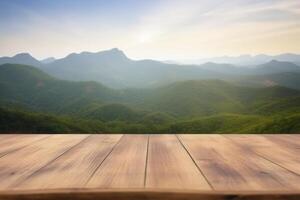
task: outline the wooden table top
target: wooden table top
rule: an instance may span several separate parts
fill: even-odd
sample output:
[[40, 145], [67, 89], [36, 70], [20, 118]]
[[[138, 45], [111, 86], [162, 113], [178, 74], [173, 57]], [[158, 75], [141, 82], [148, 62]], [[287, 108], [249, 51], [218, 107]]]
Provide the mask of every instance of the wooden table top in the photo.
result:
[[[36, 195], [42, 199], [50, 197], [57, 198], [57, 195], [68, 200], [68, 195], [76, 193], [78, 198], [88, 199], [94, 195], [101, 193], [101, 199], [109, 199], [113, 196], [118, 199], [134, 199], [131, 195], [135, 194], [137, 199], [149, 198], [154, 199], [192, 199], [200, 199], [198, 194], [202, 194], [203, 199], [225, 199], [231, 197], [246, 199], [252, 195], [260, 195], [263, 200], [265, 195], [275, 195], [272, 199], [284, 197], [288, 199], [300, 197], [300, 135], [220, 135], [216, 134], [186, 135], [126, 135], [118, 134], [86, 135], [74, 134], [48, 135], [44, 134], [38, 135], [5, 134], [0, 136], [0, 199], [14, 199], [21, 196]], [[166, 198], [160, 197], [170, 194]]]

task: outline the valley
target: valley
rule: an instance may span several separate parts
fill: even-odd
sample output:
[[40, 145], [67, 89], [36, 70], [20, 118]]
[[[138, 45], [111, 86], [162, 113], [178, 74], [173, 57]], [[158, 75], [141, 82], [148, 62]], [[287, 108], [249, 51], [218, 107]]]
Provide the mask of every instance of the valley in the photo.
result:
[[[0, 62], [13, 62], [25, 64], [4, 64], [0, 66], [0, 90], [1, 123], [0, 131], [5, 132], [44, 132], [55, 133], [68, 132], [91, 133], [224, 133], [297, 133], [300, 129], [300, 92], [299, 87], [300, 73], [300, 67], [290, 62], [272, 61], [253, 68], [243, 68], [230, 65], [209, 63], [197, 66], [191, 65], [176, 65], [147, 60], [141, 61], [130, 60], [123, 52], [117, 49], [113, 49], [104, 52], [92, 53], [71, 54], [65, 58], [57, 60], [53, 60], [45, 65], [27, 54], [18, 55], [11, 58], [0, 58]], [[114, 76], [117, 80], [113, 83]]]

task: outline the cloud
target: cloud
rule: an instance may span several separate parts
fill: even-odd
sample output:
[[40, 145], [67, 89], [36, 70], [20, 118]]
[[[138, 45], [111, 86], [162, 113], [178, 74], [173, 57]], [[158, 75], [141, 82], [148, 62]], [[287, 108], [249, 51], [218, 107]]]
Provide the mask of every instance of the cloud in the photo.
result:
[[[184, 58], [206, 56], [210, 56], [252, 53], [278, 53], [286, 51], [300, 52], [300, 36], [298, 36], [300, 24], [300, 0], [294, 0], [185, 0], [155, 0], [145, 3], [133, 0], [116, 1], [111, 5], [107, 5], [104, 0], [88, 4], [84, 1], [68, 2], [68, 8], [64, 13], [60, 3], [59, 9], [55, 9], [60, 1], [55, 1], [50, 5], [39, 4], [40, 8], [21, 5], [12, 0], [9, 9], [14, 12], [4, 15], [0, 21], [5, 28], [0, 34], [0, 54], [12, 54], [22, 51], [28, 51], [39, 57], [53, 56], [60, 57], [72, 52], [87, 51], [97, 51], [117, 47], [125, 50], [133, 58], [153, 58], [166, 59], [179, 57]], [[281, 36], [284, 42], [277, 40]]]

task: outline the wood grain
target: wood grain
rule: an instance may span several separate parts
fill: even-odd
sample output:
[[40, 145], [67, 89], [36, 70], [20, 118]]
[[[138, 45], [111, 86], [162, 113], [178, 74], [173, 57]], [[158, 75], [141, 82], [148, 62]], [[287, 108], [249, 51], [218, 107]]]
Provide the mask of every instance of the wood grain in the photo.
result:
[[75, 135], [71, 137], [67, 137], [66, 135], [54, 135], [50, 137], [43, 140], [38, 141], [26, 147], [19, 151], [14, 152], [0, 159], [0, 190], [16, 187], [19, 183], [25, 179], [30, 175], [40, 168], [48, 164], [52, 160], [58, 157], [73, 146], [88, 136], [84, 135]]
[[300, 165], [299, 154], [300, 144], [299, 135], [181, 135], [89, 135], [14, 135], [0, 135], [0, 177], [0, 199], [55, 199], [59, 198], [68, 199], [189, 199], [300, 199], [300, 178], [299, 171]]
[[2, 157], [10, 153], [14, 152], [23, 148], [35, 142], [44, 138], [49, 137], [49, 135], [34, 135], [30, 134], [26, 135], [19, 134], [15, 135], [16, 134], [7, 135], [7, 134], [5, 135], [1, 135], [0, 146], [0, 157]]
[[291, 152], [300, 153], [300, 135], [297, 134], [293, 135], [283, 135], [279, 134], [281, 135], [264, 135], [264, 137], [273, 142], [281, 146], [280, 147], [280, 148], [284, 148]]
[[149, 140], [148, 162], [147, 166], [146, 187], [149, 188], [170, 188], [191, 189], [195, 189], [210, 190], [211, 188], [194, 163], [175, 135], [152, 135]]
[[146, 162], [147, 151], [147, 147], [148, 135], [124, 135], [111, 153], [98, 169], [92, 178], [87, 185], [87, 187], [114, 188], [140, 188], [144, 187], [145, 170]]
[[32, 176], [28, 177], [22, 182], [18, 186], [19, 188], [26, 189], [44, 189], [59, 188], [63, 188], [70, 187], [68, 188], [84, 187], [87, 182], [97, 168], [102, 162], [105, 158], [110, 152], [114, 146], [121, 137], [121, 135], [91, 135], [90, 137], [78, 145], [74, 148], [67, 152], [51, 163], [42, 168], [38, 171], [35, 172]]
[[191, 135], [181, 135], [180, 137], [195, 160], [215, 190], [228, 190], [232, 191], [239, 190], [252, 190], [256, 191], [263, 190], [288, 190], [292, 188], [296, 190], [300, 190], [300, 177], [277, 165], [257, 155], [248, 149], [241, 146], [237, 145], [230, 140], [220, 135], [201, 135], [203, 137]]
[[287, 141], [286, 139], [282, 140], [277, 136], [272, 137], [267, 135], [263, 136], [256, 135], [255, 137], [251, 137], [239, 136], [230, 137], [231, 140], [235, 141], [237, 145], [250, 148], [254, 152], [258, 155], [286, 169], [287, 169], [300, 176], [300, 149], [296, 148], [293, 148], [293, 144]]

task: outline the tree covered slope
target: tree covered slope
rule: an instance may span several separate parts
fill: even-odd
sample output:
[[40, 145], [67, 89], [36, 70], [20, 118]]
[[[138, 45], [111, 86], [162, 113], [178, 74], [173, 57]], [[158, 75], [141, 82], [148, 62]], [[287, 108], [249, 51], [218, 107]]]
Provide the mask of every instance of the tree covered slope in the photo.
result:
[[[14, 64], [5, 64], [0, 66], [0, 103], [2, 115], [1, 132], [12, 131], [39, 132], [44, 131], [55, 132], [59, 131], [64, 132], [74, 131], [83, 132], [126, 132], [130, 133], [185, 132], [218, 132], [222, 133], [233, 132], [251, 132], [255, 133], [272, 131], [279, 132], [299, 132], [299, 126], [295, 125], [299, 122], [300, 100], [300, 91], [278, 85], [258, 88], [245, 86], [219, 80], [201, 80], [181, 81], [150, 89], [112, 89], [97, 82], [79, 82], [62, 80], [52, 77], [39, 69], [30, 66]], [[11, 120], [19, 122], [15, 125], [4, 118], [11, 115]], [[282, 121], [286, 121], [286, 126], [282, 125]], [[49, 127], [46, 119], [49, 119]]]

